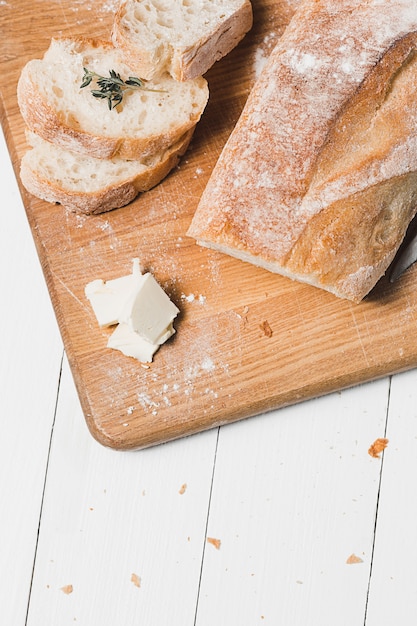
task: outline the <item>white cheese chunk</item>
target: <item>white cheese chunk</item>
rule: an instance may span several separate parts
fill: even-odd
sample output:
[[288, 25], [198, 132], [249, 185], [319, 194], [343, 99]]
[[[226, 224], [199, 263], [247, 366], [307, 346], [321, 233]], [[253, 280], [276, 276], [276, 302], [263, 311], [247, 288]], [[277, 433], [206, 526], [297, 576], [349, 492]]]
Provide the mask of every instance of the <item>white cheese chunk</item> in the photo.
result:
[[172, 322], [180, 311], [170, 299], [151, 274], [148, 273], [142, 276], [143, 280], [136, 284], [131, 294], [125, 303], [119, 321], [126, 324], [145, 339], [152, 343], [157, 343], [159, 337], [165, 333]]
[[161, 345], [164, 343], [176, 332], [173, 326], [173, 323], [171, 323], [158, 339], [157, 339], [155, 343], [159, 345]]
[[142, 337], [129, 326], [124, 323], [119, 323], [109, 339], [107, 345], [110, 348], [117, 349], [127, 356], [133, 357], [143, 362], [151, 362], [153, 356], [160, 346], [162, 344], [175, 333], [172, 323], [158, 339], [156, 343], [151, 343]]
[[154, 354], [160, 346], [160, 344], [153, 344], [146, 340], [133, 330], [126, 324], [120, 323], [109, 338], [107, 345], [110, 348], [117, 349], [127, 356], [133, 357], [142, 362], [151, 362]]
[[100, 279], [92, 281], [85, 286], [85, 294], [90, 302], [100, 327], [117, 325], [107, 344], [111, 348], [116, 349], [143, 362], [151, 362], [155, 352], [165, 341], [175, 333], [173, 321], [180, 310], [171, 301], [167, 295], [150, 273], [142, 274], [140, 270], [138, 259], [134, 259], [132, 274], [104, 282]]
[[129, 275], [105, 282], [99, 279], [93, 281], [88, 284], [85, 289], [85, 293], [92, 307], [100, 327], [105, 327], [117, 324], [122, 310], [125, 303], [132, 291], [135, 279], [133, 275]]

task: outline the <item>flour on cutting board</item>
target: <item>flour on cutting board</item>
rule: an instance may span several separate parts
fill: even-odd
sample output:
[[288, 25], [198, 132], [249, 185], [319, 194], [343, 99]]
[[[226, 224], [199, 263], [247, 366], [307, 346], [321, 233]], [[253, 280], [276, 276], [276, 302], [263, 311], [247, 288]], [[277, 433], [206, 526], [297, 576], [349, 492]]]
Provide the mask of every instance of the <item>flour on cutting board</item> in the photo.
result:
[[[94, 2], [94, 10], [100, 13], [113, 15], [117, 10], [119, 4], [119, 0], [103, 0], [105, 1]], [[65, 5], [65, 8], [74, 12], [79, 10], [86, 11], [86, 4], [85, 0], [72, 0], [72, 2]], [[62, 6], [62, 2], [59, 1], [56, 3]], [[89, 7], [90, 11], [92, 9]]]
[[[164, 409], [177, 405], [194, 406], [195, 401], [202, 400], [205, 413], [216, 408], [219, 396], [231, 398], [231, 394], [225, 394], [222, 388], [223, 382], [231, 377], [229, 361], [229, 353], [220, 356], [215, 337], [219, 335], [219, 319], [213, 320], [205, 320], [201, 328], [205, 328], [207, 332], [189, 333], [186, 339], [187, 347], [185, 354], [189, 355], [189, 359], [179, 363], [176, 349], [168, 350], [161, 357], [160, 366], [155, 362], [146, 371], [130, 364], [127, 369], [118, 367], [108, 373], [118, 390], [124, 387], [126, 379], [137, 379], [137, 391], [132, 395], [116, 393], [113, 405], [114, 410], [119, 404], [126, 405], [121, 423], [124, 428], [132, 424], [125, 416], [135, 419], [135, 412], [145, 413], [154, 417], [163, 417]], [[229, 342], [233, 343], [242, 327], [241, 317], [232, 310], [220, 325]], [[178, 418], [186, 421], [190, 418], [184, 407]]]
[[[219, 396], [219, 378], [218, 373], [227, 372], [229, 367], [227, 363], [216, 361], [206, 354], [201, 353], [198, 359], [194, 359], [181, 370], [177, 368], [161, 375], [151, 372], [143, 377], [141, 382], [145, 382], [147, 390], [138, 392], [137, 397], [139, 407], [155, 416], [164, 408], [185, 400], [187, 402], [199, 395], [208, 405], [207, 410], [215, 408], [213, 403]], [[188, 419], [184, 414], [184, 420]]]
[[278, 38], [278, 33], [272, 32], [265, 36], [261, 44], [255, 51], [253, 66], [254, 73], [256, 79], [260, 75], [272, 50], [275, 46], [277, 42]]

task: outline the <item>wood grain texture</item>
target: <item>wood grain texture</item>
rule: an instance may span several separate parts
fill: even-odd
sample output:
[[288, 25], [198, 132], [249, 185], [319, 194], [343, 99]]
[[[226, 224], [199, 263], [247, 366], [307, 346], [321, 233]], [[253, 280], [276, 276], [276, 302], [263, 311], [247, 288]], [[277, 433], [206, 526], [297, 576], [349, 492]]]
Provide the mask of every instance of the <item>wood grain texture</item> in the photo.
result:
[[[40, 533], [27, 622], [28, 626], [78, 623], [104, 626], [146, 624], [161, 626], [169, 624], [193, 625], [198, 594], [202, 555], [204, 551], [207, 515], [217, 439], [216, 430], [137, 453], [120, 454], [99, 445], [87, 434], [67, 363], [64, 361], [61, 387], [50, 457]], [[64, 593], [70, 584], [73, 593]]]
[[[21, 192], [87, 424], [93, 436], [103, 445], [121, 449], [145, 447], [224, 424], [415, 366], [417, 362], [415, 272], [413, 268], [393, 287], [384, 278], [365, 301], [357, 306], [308, 286], [296, 283], [198, 246], [185, 235], [200, 196], [218, 156], [241, 111], [262, 60], [268, 54], [297, 2], [254, 1], [255, 27], [238, 48], [214, 66], [207, 75], [211, 98], [183, 162], [163, 183], [128, 206], [102, 216], [80, 217]], [[116, 3], [80, 3], [13, 0], [0, 6], [3, 35], [0, 45], [0, 60], [3, 73], [1, 118], [16, 174], [25, 147], [24, 128], [16, 102], [16, 85], [20, 70], [28, 59], [42, 55], [53, 35], [90, 33], [93, 23], [95, 35], [108, 36]], [[110, 279], [130, 272], [132, 257], [139, 257], [145, 269], [150, 270], [182, 311], [176, 322], [177, 334], [156, 355], [150, 369], [106, 347], [108, 332], [99, 328], [84, 294], [84, 286], [94, 278]], [[265, 321], [273, 333], [265, 332]]]
[[[368, 453], [369, 444], [386, 429], [384, 412], [389, 394], [389, 378], [374, 383], [374, 393], [364, 395], [364, 387], [359, 387], [286, 408], [278, 413], [265, 415], [220, 429], [207, 535], [221, 539], [221, 550], [206, 549], [202, 573], [196, 626], [209, 626], [213, 624], [268, 624], [342, 626], [363, 624], [371, 566], [375, 517], [381, 460], [372, 459]], [[354, 564], [346, 562], [354, 554], [360, 561]]]
[[[414, 479], [417, 469], [417, 372], [411, 371], [393, 378], [389, 405], [386, 436], [389, 441], [387, 448], [381, 456], [382, 474], [375, 542], [375, 550], [369, 596], [366, 625], [373, 626], [384, 623], [395, 623], [400, 615], [403, 622], [413, 622], [417, 613], [417, 587], [415, 578], [411, 573], [417, 558], [417, 543], [415, 538], [417, 501]], [[407, 480], [408, 476], [413, 477], [409, 485]]]
[[23, 211], [13, 210], [21, 204], [11, 165], [4, 160], [5, 151], [1, 135], [0, 153], [2, 183], [2, 228], [0, 232], [0, 268], [2, 299], [0, 310], [1, 348], [0, 365], [0, 417], [2, 429], [0, 440], [0, 493], [1, 497], [0, 530], [0, 602], [2, 623], [24, 625], [32, 577], [43, 491], [48, 462], [48, 453], [55, 415], [63, 351], [62, 343], [39, 265], [33, 262], [35, 254], [32, 238]]

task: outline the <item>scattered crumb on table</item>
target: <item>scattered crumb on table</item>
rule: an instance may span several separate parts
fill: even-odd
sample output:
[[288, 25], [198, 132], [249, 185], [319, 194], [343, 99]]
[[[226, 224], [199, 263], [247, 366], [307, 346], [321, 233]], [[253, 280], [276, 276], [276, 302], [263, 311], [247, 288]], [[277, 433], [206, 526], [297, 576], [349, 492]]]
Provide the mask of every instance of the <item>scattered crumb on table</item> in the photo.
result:
[[385, 438], [379, 438], [375, 440], [375, 441], [370, 447], [368, 451], [368, 454], [374, 458], [380, 458], [380, 453], [387, 447], [389, 440]]
[[61, 586], [61, 591], [67, 595], [71, 594], [73, 591], [73, 585], [71, 584], [69, 584], [62, 587]]
[[216, 538], [208, 537], [207, 538], [207, 542], [214, 546], [217, 550], [219, 550], [221, 545], [221, 540]]
[[359, 557], [354, 554], [351, 554], [346, 561], [347, 564], [354, 564], [363, 563], [363, 560]]
[[137, 574], [133, 573], [131, 575], [131, 581], [136, 587], [140, 588], [141, 586], [141, 579]]
[[187, 484], [185, 482], [181, 487], [179, 491], [179, 494], [182, 495], [184, 494], [187, 488]]

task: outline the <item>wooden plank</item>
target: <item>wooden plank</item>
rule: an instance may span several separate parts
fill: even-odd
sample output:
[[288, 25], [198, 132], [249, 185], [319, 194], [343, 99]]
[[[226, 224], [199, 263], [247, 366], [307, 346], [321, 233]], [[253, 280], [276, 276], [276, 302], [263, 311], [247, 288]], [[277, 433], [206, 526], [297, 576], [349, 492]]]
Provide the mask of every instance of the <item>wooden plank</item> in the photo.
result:
[[[199, 431], [415, 366], [417, 362], [417, 339], [414, 329], [417, 314], [416, 267], [393, 287], [383, 280], [367, 300], [355, 306], [311, 287], [295, 283], [220, 254], [201, 249], [184, 235], [214, 164], [239, 115], [261, 64], [285, 25], [296, 2], [254, 0], [255, 26], [243, 43], [209, 72], [210, 100], [188, 152], [181, 164], [162, 184], [123, 209], [92, 218], [79, 217], [24, 194], [25, 205], [88, 427], [101, 444], [120, 449], [143, 447]], [[130, 271], [132, 258], [139, 256], [145, 268], [151, 270], [181, 310], [175, 337], [158, 352], [150, 369], [145, 371], [138, 363], [106, 348], [107, 332], [99, 329], [84, 294], [84, 287], [92, 278], [114, 278]], [[96, 35], [108, 36], [115, 6], [102, 0], [86, 4], [15, 0], [0, 7], [4, 35], [0, 43], [0, 62], [5, 80], [2, 86], [2, 117], [15, 169], [25, 149], [24, 130], [14, 92], [21, 67], [30, 58], [41, 55], [48, 45], [50, 37], [68, 33], [90, 33], [92, 23]], [[265, 336], [261, 326], [267, 320], [273, 336]], [[131, 410], [128, 429], [124, 426], [127, 410]]]
[[[221, 540], [220, 550], [210, 544], [206, 546], [196, 626], [207, 626], [220, 623], [253, 626], [257, 624], [290, 624], [294, 626], [309, 624], [332, 624], [358, 626], [364, 622], [374, 534], [375, 515], [381, 463], [367, 455], [370, 444], [385, 432], [385, 418], [390, 382], [386, 379], [285, 409], [240, 424], [223, 427], [220, 434], [207, 535]], [[363, 562], [347, 564], [353, 554]]]
[[409, 372], [393, 377], [386, 437], [390, 440], [384, 453], [381, 490], [378, 511], [378, 518], [366, 626], [375, 626], [379, 624], [393, 624], [399, 622], [406, 624], [414, 623], [417, 613], [417, 587], [414, 567], [417, 557], [416, 527], [417, 499], [415, 485], [415, 477], [417, 473], [417, 409], [416, 372]]
[[193, 624], [195, 613], [217, 437], [216, 430], [145, 451], [121, 454], [98, 445], [88, 434], [68, 366], [65, 361], [51, 452], [30, 606], [27, 626], [80, 623], [107, 626], [142, 623], [157, 626], [169, 624]]
[[1, 463], [0, 482], [1, 505], [0, 526], [0, 602], [2, 623], [24, 626], [35, 551], [50, 437], [53, 423], [63, 348], [50, 301], [36, 256], [30, 231], [27, 224], [18, 190], [7, 154], [3, 135], [0, 130], [0, 160], [2, 164], [2, 227], [0, 231], [0, 267], [2, 292], [0, 311], [1, 344], [0, 357], [0, 411], [1, 421], [0, 454]]

